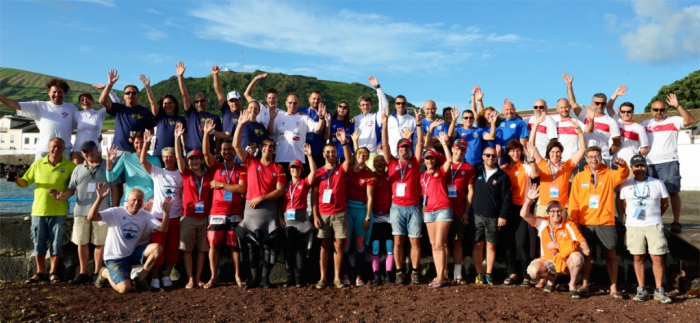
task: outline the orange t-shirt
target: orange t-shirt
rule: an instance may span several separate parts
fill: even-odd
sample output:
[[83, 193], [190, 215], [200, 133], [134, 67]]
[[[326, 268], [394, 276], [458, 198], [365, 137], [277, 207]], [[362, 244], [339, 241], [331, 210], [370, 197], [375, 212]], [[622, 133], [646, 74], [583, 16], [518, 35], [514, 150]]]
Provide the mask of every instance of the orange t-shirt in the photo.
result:
[[563, 208], [567, 207], [569, 196], [569, 181], [572, 172], [576, 166], [570, 159], [563, 163], [559, 170], [556, 172], [554, 166], [549, 164], [548, 159], [542, 159], [536, 164], [540, 172], [540, 194], [538, 202], [538, 205], [547, 206], [549, 202], [556, 200], [561, 204]]
[[[629, 169], [626, 164], [617, 170], [611, 170], [606, 165], [602, 164], [595, 177], [593, 175], [588, 165], [574, 177], [571, 188], [571, 192], [569, 200], [569, 213], [571, 221], [583, 225], [611, 226], [615, 225], [615, 194], [614, 189], [628, 177], [629, 173]], [[598, 199], [597, 207], [594, 207], [596, 201], [591, 202], [591, 196], [595, 195]]]
[[509, 177], [511, 182], [512, 198], [512, 203], [515, 205], [522, 206], [524, 203], [525, 196], [529, 187], [530, 181], [530, 175], [532, 171], [532, 166], [518, 161], [513, 167], [503, 166], [502, 170], [507, 173]]
[[[536, 222], [534, 226], [537, 230], [540, 238], [541, 258], [552, 260], [555, 264], [557, 273], [567, 273], [566, 260], [571, 253], [576, 252], [579, 244], [586, 241], [579, 229], [577, 225], [563, 218], [561, 227], [557, 229], [550, 227], [549, 217], [536, 217]], [[556, 241], [558, 250], [555, 256], [554, 251], [546, 247], [553, 240], [553, 236]]]

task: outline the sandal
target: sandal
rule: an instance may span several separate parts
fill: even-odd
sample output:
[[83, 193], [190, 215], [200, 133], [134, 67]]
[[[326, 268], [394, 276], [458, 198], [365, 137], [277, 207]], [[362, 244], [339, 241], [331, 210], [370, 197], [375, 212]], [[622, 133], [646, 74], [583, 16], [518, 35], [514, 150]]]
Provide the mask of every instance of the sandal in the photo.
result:
[[516, 278], [513, 278], [509, 276], [504, 280], [503, 285], [514, 285], [517, 279], [517, 275]]
[[203, 288], [205, 285], [205, 283], [201, 281], [197, 282], [197, 287]]
[[237, 280], [236, 283], [237, 286], [240, 287], [244, 287], [245, 285], [243, 281], [239, 280]]
[[555, 285], [551, 285], [547, 284], [543, 287], [543, 291], [547, 293], [550, 293], [555, 291]]
[[62, 281], [60, 277], [57, 273], [54, 272], [49, 274], [49, 278], [50, 283], [54, 284], [59, 283], [63, 282]]
[[444, 287], [448, 285], [448, 283], [446, 282], [440, 282], [434, 281], [427, 285], [431, 288], [435, 289], [439, 289]]
[[611, 293], [609, 294], [613, 297], [612, 298], [616, 299], [621, 300], [625, 298], [624, 294], [620, 292], [613, 292], [615, 293]]
[[537, 288], [541, 288], [545, 287], [546, 281], [545, 279], [541, 279], [535, 286]]
[[570, 293], [569, 294], [570, 298], [575, 299], [579, 299], [581, 298], [581, 294], [576, 290], [572, 290], [568, 292]]
[[523, 279], [522, 283], [521, 284], [522, 287], [530, 287], [531, 285], [531, 284], [530, 280], [526, 279]]
[[42, 281], [46, 281], [46, 278], [45, 273], [37, 273], [23, 282], [26, 284], [31, 284], [38, 283]]
[[671, 232], [676, 234], [681, 233], [682, 229], [682, 225], [678, 222], [672, 222], [670, 226], [671, 226], [670, 230]]
[[205, 289], [210, 289], [215, 287], [216, 285], [216, 283], [211, 281], [207, 282], [203, 287]]
[[185, 287], [185, 289], [193, 289], [195, 287], [195, 283], [193, 282], [188, 282]]
[[466, 285], [466, 281], [461, 275], [456, 278], [458, 279], [455, 279], [455, 283], [458, 285]]

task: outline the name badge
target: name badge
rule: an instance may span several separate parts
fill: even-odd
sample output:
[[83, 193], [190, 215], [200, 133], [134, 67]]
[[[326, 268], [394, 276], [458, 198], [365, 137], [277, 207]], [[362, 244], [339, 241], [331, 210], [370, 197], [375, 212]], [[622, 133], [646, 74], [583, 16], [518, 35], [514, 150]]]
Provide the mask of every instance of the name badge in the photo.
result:
[[241, 221], [241, 216], [239, 215], [230, 215], [232, 216], [228, 216], [229, 223], [230, 222], [236, 223]]
[[322, 202], [323, 203], [327, 203], [325, 204], [331, 203], [332, 191], [331, 189], [325, 189], [323, 193]]
[[448, 185], [447, 188], [448, 197], [453, 198], [453, 197], [457, 197], [457, 190], [455, 185]]
[[227, 190], [224, 190], [224, 201], [232, 201], [232, 192]]
[[406, 184], [404, 183], [398, 183], [396, 187], [396, 196], [399, 197], [404, 197], [405, 195]]
[[589, 203], [589, 207], [591, 208], [598, 209], [599, 207], [599, 196], [594, 194], [593, 194], [591, 195], [590, 196]]
[[296, 220], [296, 210], [294, 209], [287, 209], [285, 212], [285, 218], [288, 220]]
[[550, 186], [549, 191], [549, 196], [553, 198], [558, 198], [559, 196], [559, 191], [558, 187], [554, 186]]
[[225, 224], [226, 217], [222, 215], [220, 216], [210, 216], [209, 222], [213, 225], [221, 225]]
[[632, 217], [635, 219], [637, 219], [640, 215], [644, 213], [646, 211], [643, 209], [637, 208], [636, 207], [635, 212]]
[[95, 193], [96, 191], [96, 184], [94, 183], [88, 183], [87, 190], [88, 193]]
[[204, 202], [202, 201], [199, 201], [195, 202], [195, 213], [204, 213]]

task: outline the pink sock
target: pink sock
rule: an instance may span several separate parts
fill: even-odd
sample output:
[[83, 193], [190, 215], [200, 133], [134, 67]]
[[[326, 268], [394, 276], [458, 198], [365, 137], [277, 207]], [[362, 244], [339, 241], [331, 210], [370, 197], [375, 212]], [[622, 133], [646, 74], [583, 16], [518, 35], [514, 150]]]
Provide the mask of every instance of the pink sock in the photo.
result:
[[385, 264], [386, 268], [386, 271], [389, 272], [393, 271], [394, 267], [394, 256], [392, 255], [387, 255]]
[[379, 256], [371, 255], [370, 256], [373, 272], [378, 272], [380, 268], [380, 265]]

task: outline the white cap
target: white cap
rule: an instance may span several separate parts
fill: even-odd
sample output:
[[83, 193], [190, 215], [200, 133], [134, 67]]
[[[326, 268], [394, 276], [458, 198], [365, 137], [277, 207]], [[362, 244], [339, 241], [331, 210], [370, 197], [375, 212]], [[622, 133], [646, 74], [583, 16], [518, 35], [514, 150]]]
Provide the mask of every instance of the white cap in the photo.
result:
[[234, 99], [240, 99], [240, 94], [236, 91], [232, 91], [227, 94], [227, 100]]

